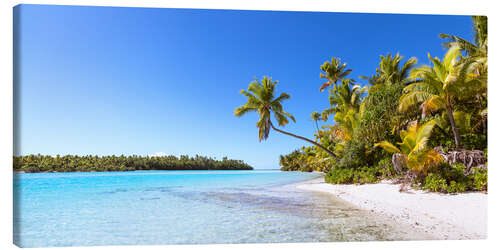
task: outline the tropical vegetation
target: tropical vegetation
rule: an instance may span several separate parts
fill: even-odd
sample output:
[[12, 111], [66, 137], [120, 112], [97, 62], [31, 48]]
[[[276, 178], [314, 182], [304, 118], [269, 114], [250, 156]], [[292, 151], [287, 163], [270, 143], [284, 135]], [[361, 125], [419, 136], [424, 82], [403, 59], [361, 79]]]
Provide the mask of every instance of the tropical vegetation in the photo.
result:
[[158, 170], [250, 170], [254, 168], [240, 160], [233, 160], [223, 156], [222, 160], [200, 156], [190, 157], [186, 155], [182, 155], [178, 157], [172, 155], [168, 156], [138, 156], [134, 155], [130, 156], [104, 156], [90, 155], [84, 156], [72, 155], [58, 156], [39, 155], [14, 156], [14, 171], [30, 173], [39, 172], [91, 172], [114, 171]]
[[282, 102], [292, 97], [285, 92], [276, 97], [274, 90], [277, 82], [268, 77], [251, 82], [247, 90], [240, 91], [249, 101], [236, 109], [234, 115], [239, 116], [255, 111], [259, 116], [257, 127], [259, 131], [259, 140], [267, 139], [270, 129], [311, 143], [280, 157], [281, 171], [321, 171], [326, 173], [325, 182], [338, 184], [357, 183], [357, 184], [378, 182], [382, 179], [398, 179], [415, 187], [438, 192], [459, 192], [475, 190], [487, 191], [487, 75], [488, 71], [487, 48], [487, 18], [483, 16], [473, 16], [474, 41], [470, 42], [455, 35], [438, 34], [443, 40], [444, 56], [440, 58], [427, 55], [430, 63], [418, 65], [415, 56], [405, 60], [399, 53], [382, 55], [373, 75], [360, 77], [359, 82], [350, 77], [353, 71], [339, 58], [333, 57], [320, 66], [320, 78], [326, 80], [319, 85], [318, 95], [323, 96], [327, 91], [329, 107], [322, 111], [313, 111], [309, 119], [314, 122], [313, 140], [278, 129], [271, 120], [273, 114], [278, 126], [287, 126], [289, 118], [295, 123], [295, 118], [283, 109]]
[[410, 170], [418, 174], [426, 175], [430, 169], [439, 165], [443, 161], [443, 157], [434, 149], [429, 149], [426, 147], [428, 139], [432, 132], [435, 122], [433, 119], [421, 125], [416, 122], [410, 125], [407, 131], [400, 131], [401, 142], [398, 142], [399, 148], [390, 143], [391, 142], [384, 141], [374, 144], [374, 146], [381, 147], [388, 152], [401, 154], [405, 166]]

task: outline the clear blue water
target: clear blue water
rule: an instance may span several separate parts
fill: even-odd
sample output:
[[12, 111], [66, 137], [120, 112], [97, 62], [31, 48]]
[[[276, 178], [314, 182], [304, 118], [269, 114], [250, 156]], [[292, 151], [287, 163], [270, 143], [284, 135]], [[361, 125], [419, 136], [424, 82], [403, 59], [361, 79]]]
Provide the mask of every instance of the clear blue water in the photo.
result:
[[348, 241], [426, 239], [425, 235], [390, 221], [357, 209], [329, 195], [297, 190], [293, 184], [318, 178], [320, 174], [310, 173], [267, 171], [137, 171], [131, 172], [57, 173], [14, 174], [14, 243], [22, 247], [120, 245], [202, 244], [217, 243], [254, 243]]

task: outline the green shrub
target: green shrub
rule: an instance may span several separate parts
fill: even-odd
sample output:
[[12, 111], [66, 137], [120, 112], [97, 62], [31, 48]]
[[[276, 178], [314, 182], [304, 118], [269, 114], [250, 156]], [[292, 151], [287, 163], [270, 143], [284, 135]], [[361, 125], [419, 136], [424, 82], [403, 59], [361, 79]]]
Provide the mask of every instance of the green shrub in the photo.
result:
[[446, 179], [444, 179], [441, 175], [433, 173], [429, 173], [425, 179], [425, 184], [423, 185], [423, 189], [424, 189], [435, 192], [442, 192], [446, 191], [448, 185]]
[[[450, 149], [454, 149], [455, 145], [452, 132], [447, 131], [443, 131], [443, 130], [439, 128], [434, 131], [433, 135], [429, 140], [428, 144], [430, 148], [441, 146], [443, 147], [443, 151], [446, 152]], [[461, 139], [462, 146], [464, 149], [475, 150], [473, 149], [486, 150], [487, 148], [487, 135], [483, 134], [473, 134], [470, 133], [466, 134], [460, 135]]]
[[450, 183], [446, 191], [449, 193], [458, 193], [467, 191], [468, 185], [469, 182], [460, 182], [450, 181]]
[[340, 167], [345, 168], [357, 168], [360, 166], [368, 166], [373, 165], [372, 163], [373, 159], [367, 154], [367, 149], [366, 144], [360, 141], [354, 139], [347, 142], [344, 149], [342, 153], [342, 157], [340, 158], [339, 163]]
[[374, 183], [379, 181], [378, 177], [379, 175], [379, 170], [375, 168], [365, 167], [360, 170], [362, 171], [355, 171], [354, 177], [353, 179], [353, 183], [358, 184], [370, 183]]
[[326, 174], [325, 179], [326, 183], [338, 184], [349, 184], [353, 183], [353, 181], [354, 169], [346, 168], [333, 168]]
[[448, 164], [443, 164], [427, 175], [424, 180], [420, 180], [422, 189], [436, 192], [453, 193], [457, 193], [469, 191], [483, 191], [487, 190], [487, 170], [477, 168], [473, 168], [473, 174], [465, 175], [466, 167], [460, 163], [450, 165]]
[[474, 173], [470, 175], [472, 179], [473, 185], [474, 190], [482, 191], [486, 191], [487, 189], [488, 181], [487, 170], [477, 168], [473, 168], [473, 171]]
[[346, 167], [342, 165], [342, 161], [334, 163], [330, 169], [325, 177], [325, 181], [328, 183], [337, 184], [356, 184], [375, 183], [382, 179], [392, 178], [396, 177], [396, 173], [392, 165], [391, 157], [386, 157], [381, 160], [371, 167], [363, 166], [365, 167]]
[[397, 174], [392, 164], [392, 157], [386, 157], [381, 160], [376, 164], [376, 168], [380, 170], [379, 171], [380, 173], [382, 178], [386, 179], [388, 178], [392, 178], [396, 177]]
[[405, 112], [398, 112], [398, 106], [400, 98], [406, 85], [401, 82], [387, 85], [383, 84], [371, 88], [364, 100], [364, 110], [361, 114], [359, 121], [359, 126], [355, 133], [355, 137], [370, 145], [385, 140], [395, 144], [399, 139], [398, 133], [393, 133], [393, 128], [397, 125], [406, 120], [413, 120], [418, 119], [420, 112], [418, 109], [410, 109]]
[[461, 135], [461, 139], [462, 145], [465, 149], [478, 149], [483, 150], [488, 147], [487, 146], [487, 135], [483, 134], [476, 134], [468, 133], [470, 134], [465, 134]]
[[374, 167], [363, 167], [358, 169], [352, 168], [348, 168], [334, 167], [336, 168], [331, 168], [325, 177], [325, 181], [328, 183], [337, 184], [356, 184], [375, 183], [379, 181], [380, 172], [378, 168]]

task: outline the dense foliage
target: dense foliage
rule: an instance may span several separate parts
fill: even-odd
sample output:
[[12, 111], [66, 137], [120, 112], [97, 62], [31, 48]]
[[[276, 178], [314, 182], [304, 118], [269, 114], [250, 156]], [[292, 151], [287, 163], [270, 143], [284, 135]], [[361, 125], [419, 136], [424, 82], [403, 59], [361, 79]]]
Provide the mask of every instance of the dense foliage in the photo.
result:
[[385, 158], [373, 166], [353, 167], [344, 167], [340, 164], [330, 169], [330, 171], [326, 174], [325, 179], [326, 182], [336, 184], [356, 184], [375, 183], [382, 179], [389, 178], [393, 178], [398, 176], [392, 167], [390, 162], [390, 158]]
[[442, 58], [428, 56], [430, 64], [417, 66], [417, 58], [410, 58], [405, 61], [399, 54], [382, 56], [374, 75], [360, 78], [368, 82], [363, 86], [348, 77], [352, 72], [339, 58], [333, 58], [322, 65], [320, 77], [328, 80], [320, 86], [320, 92], [327, 90], [330, 107], [321, 112], [321, 117], [316, 111], [311, 114], [311, 120], [317, 124], [320, 120], [327, 123], [320, 127], [316, 125], [315, 142], [332, 152], [334, 156], [326, 154], [315, 145], [296, 150], [289, 154], [280, 156], [281, 171], [322, 171], [326, 173], [325, 182], [338, 184], [357, 183], [373, 183], [385, 178], [400, 177], [411, 182], [414, 186], [431, 191], [453, 193], [457, 192], [487, 190], [487, 166], [468, 166], [466, 172], [462, 163], [446, 164], [445, 152], [464, 152], [464, 150], [478, 150], [487, 152], [487, 76], [488, 72], [487, 47], [487, 19], [483, 16], [473, 16], [474, 41], [470, 42], [453, 35], [439, 34], [446, 41], [442, 44], [446, 51]]
[[27, 173], [40, 172], [79, 172], [102, 171], [124, 171], [147, 170], [250, 170], [254, 168], [240, 160], [232, 160], [225, 157], [221, 160], [200, 156], [190, 157], [182, 154], [180, 157], [172, 156], [151, 157], [135, 156], [91, 156], [93, 155], [86, 156], [68, 155], [55, 157], [43, 155], [30, 155], [26, 156], [14, 156], [14, 171], [22, 171]]
[[418, 109], [411, 110], [413, 112], [398, 113], [398, 102], [406, 85], [400, 82], [395, 84], [378, 86], [370, 89], [370, 91], [363, 101], [364, 105], [364, 110], [360, 117], [360, 125], [356, 133], [355, 137], [358, 138], [368, 144], [373, 144], [378, 142], [384, 140], [394, 143], [399, 139], [398, 133], [397, 132], [403, 128], [407, 121], [410, 121], [419, 115]]
[[421, 180], [416, 180], [417, 184], [419, 184], [422, 189], [438, 192], [455, 193], [469, 191], [483, 191], [487, 190], [487, 170], [477, 168], [473, 168], [473, 173], [467, 175], [465, 172], [466, 167], [462, 164], [459, 163], [450, 165], [445, 163]]

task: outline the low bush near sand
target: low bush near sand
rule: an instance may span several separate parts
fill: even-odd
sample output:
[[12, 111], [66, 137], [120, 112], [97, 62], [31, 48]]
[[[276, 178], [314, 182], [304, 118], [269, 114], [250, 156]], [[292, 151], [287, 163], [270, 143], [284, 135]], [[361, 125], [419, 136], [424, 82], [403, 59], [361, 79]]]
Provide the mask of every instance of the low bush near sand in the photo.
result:
[[357, 184], [374, 183], [378, 181], [378, 173], [375, 168], [363, 167], [359, 169], [347, 168], [338, 168], [332, 169], [326, 174], [325, 180], [327, 183], [338, 184]]
[[359, 168], [349, 168], [338, 166], [331, 168], [325, 177], [325, 181], [328, 183], [337, 184], [359, 184], [374, 183], [378, 182], [382, 179], [392, 178], [396, 176], [396, 174], [392, 166], [390, 158], [385, 158], [378, 162], [375, 166], [369, 167], [367, 166]]
[[[466, 166], [460, 163], [452, 164], [443, 163], [438, 167], [434, 168], [427, 176], [422, 176], [415, 178], [411, 184], [415, 188], [433, 192], [452, 193], [459, 193], [471, 191], [487, 191], [487, 170], [476, 167], [474, 167], [468, 175], [466, 171]], [[385, 158], [372, 167], [349, 168], [338, 166], [332, 167], [325, 177], [325, 182], [333, 184], [359, 184], [376, 183], [384, 179], [393, 179], [399, 177], [393, 169], [389, 158]]]
[[448, 164], [443, 164], [438, 168], [436, 168], [433, 172], [428, 174], [425, 178], [416, 179], [415, 182], [418, 186], [425, 190], [436, 192], [453, 193], [457, 193], [469, 191], [487, 191], [487, 170], [477, 168], [473, 168], [472, 173], [467, 175], [465, 170], [466, 168], [462, 163], [458, 163], [450, 165]]

